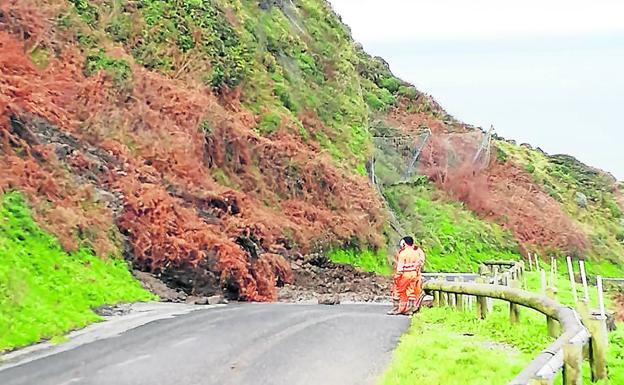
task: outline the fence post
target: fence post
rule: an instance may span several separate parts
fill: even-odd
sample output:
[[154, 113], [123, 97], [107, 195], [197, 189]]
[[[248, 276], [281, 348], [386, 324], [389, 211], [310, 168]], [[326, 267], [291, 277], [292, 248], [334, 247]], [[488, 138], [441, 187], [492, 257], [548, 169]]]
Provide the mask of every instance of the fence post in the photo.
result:
[[[558, 322], [558, 321], [551, 317], [547, 317], [547, 324], [549, 337], [550, 336], [554, 338], [558, 337], [560, 333], [560, 326]], [[556, 300], [556, 289], [552, 287], [548, 287], [550, 288], [546, 288], [546, 295], [550, 298], [554, 300]]]
[[440, 294], [440, 306], [443, 307], [447, 307], [450, 301], [449, 300], [449, 295], [447, 292], [441, 291]]
[[[479, 318], [481, 319], [485, 319], [487, 315], [488, 312], [487, 297], [483, 296], [476, 296], [477, 306], [477, 313]], [[484, 283], [486, 279], [482, 277], [478, 277], [475, 282], [478, 283]]]
[[[576, 309], [583, 324], [587, 324], [589, 319], [589, 307], [588, 302], [581, 298], [577, 304]], [[591, 353], [590, 350], [590, 344], [585, 344], [583, 347], [583, 355], [584, 359], [588, 359]]]
[[[510, 323], [513, 324], [517, 324], [520, 320], [520, 305], [516, 304], [517, 303], [510, 302], [509, 304], [510, 318]], [[509, 286], [513, 288], [519, 288], [519, 282], [515, 280], [513, 280], [509, 282]]]
[[[457, 310], [462, 311], [464, 310], [464, 295], [462, 294], [456, 294], [456, 301], [455, 305]], [[456, 282], [463, 282], [463, 278], [459, 277], [457, 277], [455, 281]]]
[[608, 332], [605, 317], [599, 316], [592, 316], [587, 318], [587, 327], [589, 330], [591, 335], [590, 342], [589, 358], [591, 370], [592, 380], [593, 381], [603, 380], [608, 378], [606, 357], [608, 348]]
[[520, 318], [520, 305], [510, 302], [509, 304], [510, 316], [510, 320], [511, 324], [516, 324], [519, 322]]
[[563, 385], [582, 385], [582, 366], [583, 358], [582, 345], [577, 343], [568, 343], [563, 346], [564, 357], [563, 380]]
[[434, 299], [433, 302], [433, 306], [438, 307], [439, 307], [441, 303], [440, 300], [440, 291], [437, 291], [437, 290], [433, 292]]

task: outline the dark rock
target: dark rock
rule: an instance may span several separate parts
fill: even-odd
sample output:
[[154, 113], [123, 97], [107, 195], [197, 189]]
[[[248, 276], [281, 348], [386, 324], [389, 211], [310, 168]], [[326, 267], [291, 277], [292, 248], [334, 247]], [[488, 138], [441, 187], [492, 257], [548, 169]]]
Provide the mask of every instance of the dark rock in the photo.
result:
[[98, 307], [93, 309], [94, 312], [99, 315], [104, 317], [119, 316], [125, 315], [130, 313], [131, 309], [131, 304], [118, 304], [116, 305], [106, 305]]
[[158, 278], [152, 274], [135, 270], [134, 269], [133, 275], [142, 283], [143, 287], [160, 297], [161, 301], [166, 302], [183, 302], [187, 299], [187, 295], [183, 292], [170, 288]]

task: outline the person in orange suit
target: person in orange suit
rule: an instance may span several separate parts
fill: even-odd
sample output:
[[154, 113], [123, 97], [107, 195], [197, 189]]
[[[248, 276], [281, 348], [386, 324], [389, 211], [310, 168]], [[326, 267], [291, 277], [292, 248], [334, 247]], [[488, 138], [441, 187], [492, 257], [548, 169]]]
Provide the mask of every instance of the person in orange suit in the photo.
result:
[[395, 258], [395, 272], [393, 278], [394, 282], [393, 289], [393, 297], [394, 307], [387, 313], [391, 315], [396, 315], [400, 314], [409, 315], [418, 311], [423, 298], [421, 271], [425, 261], [425, 254], [421, 247], [414, 244], [414, 238], [407, 236], [400, 241], [400, 248]]

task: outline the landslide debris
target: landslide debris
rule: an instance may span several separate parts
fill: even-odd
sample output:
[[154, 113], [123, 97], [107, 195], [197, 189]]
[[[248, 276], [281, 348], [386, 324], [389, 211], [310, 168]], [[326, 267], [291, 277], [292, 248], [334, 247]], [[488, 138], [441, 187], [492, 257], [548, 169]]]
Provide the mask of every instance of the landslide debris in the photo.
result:
[[391, 300], [391, 282], [390, 278], [371, 273], [367, 273], [349, 265], [337, 264], [330, 261], [324, 256], [320, 254], [311, 254], [306, 256], [298, 255], [292, 260], [291, 265], [294, 276], [293, 284], [287, 284], [279, 290], [278, 299], [285, 302], [294, 302], [311, 301], [323, 304], [337, 304], [341, 302], [387, 302]]

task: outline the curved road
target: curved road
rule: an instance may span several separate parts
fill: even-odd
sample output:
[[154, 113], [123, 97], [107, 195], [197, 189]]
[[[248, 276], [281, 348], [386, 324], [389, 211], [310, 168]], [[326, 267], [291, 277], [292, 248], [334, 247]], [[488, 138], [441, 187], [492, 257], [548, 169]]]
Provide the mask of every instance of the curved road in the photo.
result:
[[373, 305], [349, 305], [327, 306], [291, 304], [238, 304], [199, 310], [171, 318], [158, 320], [69, 348], [71, 341], [62, 349], [48, 348], [36, 358], [22, 359], [22, 363], [9, 360], [0, 366], [0, 384], [6, 385], [133, 384], [158, 385], [351, 385], [374, 384], [389, 362], [399, 338], [409, 325], [409, 318], [385, 316], [387, 306]]

